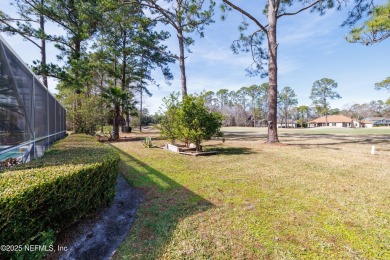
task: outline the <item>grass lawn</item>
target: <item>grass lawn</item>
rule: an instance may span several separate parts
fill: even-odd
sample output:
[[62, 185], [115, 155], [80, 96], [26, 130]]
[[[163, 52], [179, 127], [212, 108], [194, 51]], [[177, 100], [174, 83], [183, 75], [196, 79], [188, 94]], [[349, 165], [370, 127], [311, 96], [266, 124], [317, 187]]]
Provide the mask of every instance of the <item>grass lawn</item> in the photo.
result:
[[[266, 130], [258, 128], [224, 128], [226, 143], [216, 140], [205, 143], [205, 149], [220, 151], [218, 155], [203, 157], [184, 156], [155, 148], [149, 149], [143, 147], [140, 141], [120, 142], [112, 144], [120, 151], [123, 161], [120, 169], [132, 185], [142, 190], [144, 197], [137, 218], [129, 235], [117, 252], [117, 257], [143, 259], [202, 259], [206, 258], [233, 259], [390, 259], [390, 128], [370, 129], [309, 129], [305, 130], [279, 129], [282, 145], [269, 145], [264, 143]], [[371, 156], [370, 151], [372, 144], [376, 147], [376, 154]], [[158, 139], [155, 144], [161, 145], [166, 142]]]

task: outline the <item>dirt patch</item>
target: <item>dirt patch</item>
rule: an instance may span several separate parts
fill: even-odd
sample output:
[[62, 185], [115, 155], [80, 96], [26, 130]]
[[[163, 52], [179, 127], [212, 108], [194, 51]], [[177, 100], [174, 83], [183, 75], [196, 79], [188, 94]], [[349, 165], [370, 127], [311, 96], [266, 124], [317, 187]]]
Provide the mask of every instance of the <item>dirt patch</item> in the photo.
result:
[[66, 251], [53, 253], [46, 259], [108, 259], [114, 254], [117, 248], [127, 235], [130, 229], [132, 224], [141, 199], [141, 193], [130, 186], [122, 175], [118, 175], [118, 179], [116, 189], [116, 194], [112, 203], [108, 206], [100, 210], [90, 218], [83, 220], [70, 227], [65, 231], [61, 233], [54, 248], [66, 248]]

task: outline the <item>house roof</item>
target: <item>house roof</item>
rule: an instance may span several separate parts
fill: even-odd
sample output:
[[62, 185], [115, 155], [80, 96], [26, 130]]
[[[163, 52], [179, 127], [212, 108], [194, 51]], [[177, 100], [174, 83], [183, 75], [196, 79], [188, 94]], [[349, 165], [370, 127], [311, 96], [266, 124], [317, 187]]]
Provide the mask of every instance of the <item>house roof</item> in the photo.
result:
[[[327, 118], [328, 123], [350, 123], [354, 120], [352, 118], [341, 115], [328, 115]], [[326, 123], [326, 116], [324, 116], [319, 118], [318, 118], [314, 120], [310, 121], [310, 123]]]

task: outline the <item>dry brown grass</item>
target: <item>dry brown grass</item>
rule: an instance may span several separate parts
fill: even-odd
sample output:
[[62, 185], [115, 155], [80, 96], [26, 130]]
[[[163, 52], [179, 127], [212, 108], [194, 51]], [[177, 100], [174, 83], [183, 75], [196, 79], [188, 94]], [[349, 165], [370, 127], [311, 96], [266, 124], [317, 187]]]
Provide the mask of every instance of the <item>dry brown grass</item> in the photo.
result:
[[[284, 145], [272, 145], [264, 144], [265, 131], [261, 129], [243, 128], [225, 128], [226, 142], [215, 140], [206, 143], [205, 148], [220, 151], [219, 155], [206, 157], [188, 157], [157, 149], [144, 149], [139, 141], [113, 144], [121, 151], [123, 160], [122, 171], [131, 183], [144, 191], [145, 201], [138, 214], [138, 218], [128, 238], [121, 247], [117, 255], [128, 258], [151, 259], [155, 258], [168, 259], [188, 258], [192, 259], [215, 258], [222, 259], [243, 258], [256, 259], [311, 259], [315, 258], [328, 259], [354, 258], [359, 259], [390, 259], [390, 142], [390, 130], [377, 129], [351, 132], [336, 130], [280, 130], [280, 138]], [[370, 155], [371, 144], [376, 145], [377, 155]], [[156, 139], [155, 144], [162, 145], [165, 141]]]

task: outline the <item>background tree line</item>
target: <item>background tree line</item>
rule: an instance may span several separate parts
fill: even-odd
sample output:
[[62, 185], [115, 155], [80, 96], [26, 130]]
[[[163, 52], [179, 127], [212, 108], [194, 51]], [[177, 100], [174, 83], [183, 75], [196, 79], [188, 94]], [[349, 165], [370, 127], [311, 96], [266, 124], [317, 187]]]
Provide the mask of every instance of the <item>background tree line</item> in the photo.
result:
[[[294, 90], [290, 87], [284, 87], [278, 93], [278, 121], [279, 126], [290, 127], [292, 123], [296, 123], [298, 127], [307, 127], [308, 122], [321, 116], [341, 114], [361, 121], [370, 117], [390, 117], [390, 103], [382, 100], [372, 101], [368, 103], [360, 104], [353, 104], [345, 105], [341, 108], [332, 108], [328, 101], [337, 98], [341, 98], [339, 94], [329, 86], [337, 87], [337, 83], [330, 79], [322, 79], [315, 82], [312, 88], [311, 95], [312, 103], [307, 105], [298, 105], [298, 99]], [[267, 121], [268, 84], [264, 83], [260, 85], [254, 85], [247, 87], [243, 87], [236, 91], [225, 89], [221, 89], [215, 92], [211, 91], [204, 91], [200, 94], [204, 99], [206, 104], [212, 111], [219, 112], [224, 116], [223, 126], [267, 127]]]

